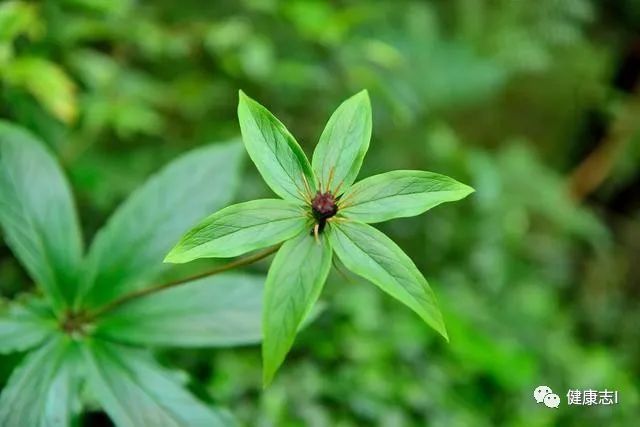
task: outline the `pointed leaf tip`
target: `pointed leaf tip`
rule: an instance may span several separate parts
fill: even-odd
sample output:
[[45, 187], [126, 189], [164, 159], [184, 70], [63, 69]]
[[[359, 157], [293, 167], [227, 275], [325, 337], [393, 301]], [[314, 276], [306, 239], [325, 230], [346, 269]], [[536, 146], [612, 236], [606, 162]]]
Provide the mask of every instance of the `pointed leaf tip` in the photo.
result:
[[368, 223], [384, 222], [391, 219], [418, 215], [443, 203], [461, 200], [473, 192], [472, 188], [444, 175], [424, 171], [404, 170], [397, 170], [366, 178], [356, 183], [344, 193], [342, 199], [341, 211], [344, 216], [357, 221]]
[[262, 347], [263, 365], [263, 384], [266, 388], [284, 361], [295, 340], [297, 332], [309, 315], [321, 292], [331, 267], [332, 249], [328, 239], [322, 239], [322, 244], [318, 245], [314, 238], [305, 232], [283, 244], [273, 261], [266, 280], [263, 314], [263, 343]]
[[330, 117], [315, 149], [312, 160], [312, 166], [319, 181], [320, 188], [333, 193], [347, 190], [356, 179], [369, 146], [372, 130], [372, 115], [371, 106], [367, 90], [359, 92], [342, 102]]
[[175, 259], [173, 252], [173, 250], [167, 254], [163, 260], [163, 263], [168, 264], [166, 263], [173, 264], [178, 263]]
[[366, 98], [366, 100], [370, 101], [370, 97], [369, 93], [367, 89], [363, 89], [357, 93], [356, 94], [355, 96], [360, 96], [364, 98]]
[[251, 251], [279, 243], [300, 233], [307, 227], [307, 219], [302, 212], [298, 203], [290, 202], [280, 199], [258, 199], [229, 206], [207, 217], [185, 234], [182, 238], [166, 257], [166, 261], [174, 263], [184, 263], [200, 258], [228, 258], [238, 256]]
[[443, 318], [438, 306], [437, 300], [433, 291], [424, 277], [409, 257], [389, 238], [377, 229], [363, 223], [353, 222], [344, 222], [334, 228], [334, 232], [330, 234], [333, 247], [338, 257], [346, 267], [354, 273], [370, 281], [381, 289], [407, 306], [420, 316], [424, 321], [441, 335], [448, 340]]
[[238, 116], [242, 138], [246, 150], [253, 162], [265, 181], [275, 193], [284, 199], [299, 202], [306, 202], [311, 196], [310, 192], [316, 187], [314, 175], [306, 155], [295, 139], [282, 123], [266, 108], [256, 101], [241, 93], [238, 105]]

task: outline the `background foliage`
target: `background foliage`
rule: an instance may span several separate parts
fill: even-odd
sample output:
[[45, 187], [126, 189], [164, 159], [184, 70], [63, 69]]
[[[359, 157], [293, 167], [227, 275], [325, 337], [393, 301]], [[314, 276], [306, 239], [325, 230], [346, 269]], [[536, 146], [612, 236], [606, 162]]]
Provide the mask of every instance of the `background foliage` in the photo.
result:
[[[0, 116], [27, 127], [51, 144], [70, 176], [78, 199], [85, 235], [91, 237], [121, 200], [153, 171], [174, 156], [203, 143], [237, 137], [237, 89], [242, 88], [280, 117], [310, 154], [331, 111], [348, 95], [368, 87], [374, 111], [374, 137], [361, 177], [393, 169], [425, 169], [450, 175], [473, 186], [478, 192], [464, 202], [443, 206], [421, 217], [399, 220], [382, 226], [425, 272], [443, 307], [451, 341], [447, 346], [409, 310], [351, 276], [331, 275], [323, 297], [331, 302], [312, 325], [301, 333], [285, 367], [268, 390], [261, 392], [259, 348], [163, 352], [162, 359], [191, 372], [198, 381], [191, 390], [230, 409], [249, 425], [308, 426], [629, 425], [640, 416], [639, 258], [640, 254], [640, 101], [637, 90], [640, 72], [640, 4], [636, 1], [541, 0], [367, 1], [256, 0], [224, 1], [45, 0], [0, 2]], [[621, 403], [613, 407], [565, 407], [552, 411], [534, 404], [531, 390], [543, 382], [563, 394], [570, 388], [617, 389]], [[28, 290], [26, 276], [4, 244], [0, 244], [0, 291], [8, 298]], [[253, 168], [246, 168], [239, 199], [245, 200], [270, 194]], [[20, 355], [0, 358], [0, 383], [18, 361]], [[86, 418], [86, 425], [109, 425], [98, 411]], [[198, 263], [183, 268], [200, 269], [211, 263]], [[226, 190], [211, 182], [211, 192]]]

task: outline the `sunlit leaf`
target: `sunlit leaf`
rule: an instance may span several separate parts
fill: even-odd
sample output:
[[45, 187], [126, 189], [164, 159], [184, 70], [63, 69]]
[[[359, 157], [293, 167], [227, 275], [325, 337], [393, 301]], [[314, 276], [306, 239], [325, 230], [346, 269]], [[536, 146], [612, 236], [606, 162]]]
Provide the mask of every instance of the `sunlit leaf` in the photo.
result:
[[230, 346], [259, 342], [262, 334], [261, 329], [262, 302], [264, 277], [235, 273], [228, 273], [205, 278], [134, 300], [106, 315], [97, 326], [96, 334], [115, 340], [145, 345], [193, 347], [214, 346]]
[[434, 294], [426, 280], [409, 257], [390, 239], [381, 232], [368, 225], [354, 222], [341, 222], [333, 226], [329, 235], [340, 261], [350, 270], [375, 284], [387, 293], [397, 299], [417, 313], [422, 319], [444, 337], [448, 339], [443, 320]]
[[45, 293], [55, 307], [60, 307], [70, 300], [74, 292], [76, 273], [82, 257], [82, 247], [81, 234], [73, 199], [67, 182], [59, 165], [45, 146], [29, 133], [4, 122], [0, 122], [0, 222], [3, 228], [7, 242], [38, 285]]
[[307, 221], [301, 206], [295, 203], [277, 199], [262, 199], [232, 205], [217, 212], [207, 218], [186, 234], [167, 256], [165, 261], [175, 263], [184, 263], [198, 258], [209, 257], [233, 257], [257, 249], [278, 243], [294, 236], [307, 228]]
[[37, 57], [19, 57], [7, 64], [2, 74], [9, 84], [23, 88], [32, 94], [50, 113], [63, 122], [70, 123], [74, 121], [77, 115], [77, 104], [75, 83], [60, 66], [45, 59]]
[[265, 108], [242, 92], [239, 95], [238, 115], [243, 139], [246, 149], [265, 181], [277, 195], [285, 199], [292, 200], [305, 200], [315, 188], [315, 181], [311, 167], [306, 156], [294, 138], [280, 121]]
[[321, 291], [331, 267], [332, 249], [328, 239], [323, 235], [318, 241], [308, 233], [304, 233], [299, 236], [284, 243], [278, 252], [269, 270], [265, 287], [265, 295], [263, 328], [264, 332], [263, 353], [263, 385], [268, 385], [285, 358], [294, 341], [296, 333], [300, 325], [309, 314]]
[[340, 202], [341, 206], [340, 213], [348, 218], [367, 223], [381, 222], [395, 218], [415, 216], [424, 212], [442, 203], [460, 200], [474, 191], [472, 188], [446, 176], [422, 171], [398, 170], [366, 178], [352, 186], [343, 196]]
[[312, 161], [313, 169], [318, 176], [320, 189], [335, 193], [337, 188], [344, 192], [351, 185], [357, 176], [368, 148], [371, 136], [372, 119], [371, 106], [367, 91], [362, 91], [342, 103], [330, 118], [322, 134], [314, 152]]
[[32, 37], [41, 32], [43, 26], [39, 19], [37, 5], [19, 1], [6, 1], [0, 4], [0, 42], [9, 42], [19, 34], [25, 33]]

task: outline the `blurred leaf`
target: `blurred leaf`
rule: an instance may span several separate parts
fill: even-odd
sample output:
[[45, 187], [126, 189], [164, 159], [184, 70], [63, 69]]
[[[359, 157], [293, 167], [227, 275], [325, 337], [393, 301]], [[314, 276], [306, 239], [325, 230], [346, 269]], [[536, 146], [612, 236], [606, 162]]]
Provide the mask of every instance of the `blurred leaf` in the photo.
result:
[[261, 338], [262, 289], [264, 277], [235, 273], [228, 273], [197, 280], [141, 298], [133, 300], [101, 318], [97, 325], [96, 334], [110, 339], [143, 345], [193, 347], [216, 347], [249, 344], [259, 342]]
[[59, 308], [73, 296], [77, 285], [75, 280], [82, 256], [82, 239], [73, 199], [67, 182], [59, 165], [45, 146], [33, 136], [17, 127], [0, 122], [0, 219], [5, 235], [6, 241], [29, 272], [37, 285], [41, 287], [51, 301], [54, 307]]
[[372, 120], [371, 106], [367, 90], [358, 93], [345, 101], [335, 110], [322, 133], [313, 155], [312, 165], [317, 178], [320, 191], [336, 194], [338, 189], [347, 190], [357, 177], [364, 158], [368, 149], [371, 136]]
[[0, 45], [4, 42], [9, 42], [19, 34], [25, 33], [32, 37], [38, 35], [42, 29], [42, 25], [39, 19], [37, 11], [37, 6], [23, 1], [5, 1], [0, 6]]
[[41, 343], [57, 329], [57, 323], [55, 318], [43, 301], [30, 299], [24, 302], [6, 302], [0, 301], [0, 354], [4, 354], [17, 351], [24, 351], [33, 348]]
[[304, 201], [309, 192], [316, 188], [314, 176], [310, 165], [304, 153], [298, 144], [282, 123], [265, 108], [240, 91], [238, 115], [244, 143], [247, 151], [266, 182], [276, 194], [285, 199], [296, 201]]
[[0, 398], [0, 425], [10, 427], [26, 426], [41, 427], [66, 427], [71, 425], [71, 420], [79, 405], [78, 398], [79, 383], [77, 378], [79, 368], [77, 358], [77, 346], [66, 337], [57, 337], [40, 348], [28, 354], [21, 364], [13, 373]]
[[205, 36], [205, 45], [211, 52], [224, 52], [238, 47], [250, 37], [252, 31], [250, 21], [242, 18], [233, 17], [211, 26], [208, 30]]
[[302, 322], [307, 318], [319, 296], [331, 267], [332, 249], [329, 240], [323, 235], [319, 242], [306, 232], [285, 242], [279, 250], [269, 270], [265, 287], [265, 295], [263, 325], [264, 339], [262, 351], [263, 357], [263, 383], [265, 387], [269, 384], [292, 346], [297, 332]]
[[243, 45], [239, 53], [244, 73], [257, 80], [265, 80], [270, 76], [271, 70], [275, 67], [274, 49], [272, 43], [268, 38], [254, 37], [247, 43]]
[[[506, 188], [506, 192], [511, 200], [517, 202], [561, 228], [582, 237], [587, 240], [601, 244], [608, 244], [607, 232], [592, 212], [580, 206], [569, 197], [564, 178], [547, 166], [537, 160], [537, 154], [521, 141], [511, 141], [513, 142], [502, 150], [497, 158], [498, 171]], [[486, 156], [484, 160], [473, 166], [475, 170], [487, 161]]]
[[60, 120], [69, 124], [75, 121], [77, 114], [76, 85], [60, 66], [45, 59], [36, 57], [19, 57], [7, 64], [4, 68], [0, 69], [0, 76], [6, 80], [10, 85], [22, 87], [32, 94], [49, 112]]
[[350, 219], [367, 223], [383, 222], [394, 218], [407, 217], [418, 215], [442, 203], [460, 200], [471, 193], [473, 189], [446, 176], [424, 171], [410, 171], [396, 170], [363, 179], [347, 190], [340, 200], [340, 213]]
[[309, 224], [302, 207], [295, 203], [279, 199], [260, 199], [233, 205], [211, 215], [187, 233], [166, 257], [165, 261], [173, 263], [184, 263], [198, 258], [211, 257], [224, 258], [238, 256], [250, 251], [275, 244], [301, 233]]
[[133, 2], [132, 0], [63, 0], [62, 2], [73, 6], [77, 6], [85, 8], [88, 10], [97, 12], [106, 15], [111, 14], [115, 15], [122, 14], [131, 9]]
[[334, 6], [330, 3], [319, 0], [292, 0], [283, 4], [283, 12], [295, 25], [301, 35], [315, 41], [325, 43], [330, 45], [338, 43], [341, 39], [347, 27], [344, 21], [339, 14], [340, 9]]
[[202, 216], [225, 205], [233, 198], [236, 188], [241, 160], [241, 146], [233, 142], [224, 144], [216, 144], [193, 151], [172, 162], [132, 194], [111, 217], [105, 227], [98, 233], [89, 251], [84, 284], [87, 294], [82, 300], [90, 307], [105, 303], [127, 292], [143, 287], [163, 267], [162, 259], [180, 236]]
[[89, 379], [89, 384], [104, 409], [114, 422], [121, 427], [160, 426], [227, 427], [235, 424], [224, 414], [219, 412], [199, 401], [183, 388], [174, 373], [160, 366], [145, 352], [116, 344], [112, 344], [95, 340], [86, 343], [82, 349]]
[[81, 97], [83, 113], [82, 123], [90, 132], [95, 133], [106, 128], [113, 128], [121, 138], [129, 138], [137, 134], [144, 134], [155, 135], [161, 133], [165, 125], [164, 119], [158, 109], [168, 104], [166, 86], [157, 81], [150, 74], [137, 69], [125, 67], [113, 58], [108, 55], [88, 49], [84, 49], [76, 51], [71, 58], [71, 68], [78, 74], [81, 81], [89, 87], [90, 91]]
[[413, 310], [428, 324], [448, 340], [443, 320], [434, 294], [426, 280], [411, 260], [397, 245], [381, 232], [368, 225], [354, 222], [340, 222], [333, 225], [329, 235], [335, 250], [341, 262], [350, 270], [368, 280]]

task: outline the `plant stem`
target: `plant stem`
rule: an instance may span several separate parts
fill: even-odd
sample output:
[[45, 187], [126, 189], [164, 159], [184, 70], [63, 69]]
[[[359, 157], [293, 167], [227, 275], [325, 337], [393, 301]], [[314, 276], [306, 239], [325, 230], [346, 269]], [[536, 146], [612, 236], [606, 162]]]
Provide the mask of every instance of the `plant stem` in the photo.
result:
[[83, 323], [87, 323], [122, 305], [139, 298], [164, 290], [182, 285], [192, 281], [211, 276], [239, 267], [251, 264], [265, 258], [274, 253], [279, 249], [280, 245], [277, 245], [249, 256], [235, 260], [227, 264], [215, 268], [209, 271], [197, 274], [189, 277], [142, 289], [126, 294], [99, 308], [82, 316]]
[[597, 147], [579, 164], [571, 174], [569, 180], [569, 192], [573, 199], [578, 202], [583, 200], [600, 187], [613, 171], [616, 159], [623, 153], [623, 149], [637, 134], [640, 128], [637, 118], [640, 111], [640, 83], [630, 95], [628, 100], [619, 111], [606, 136], [602, 139]]

